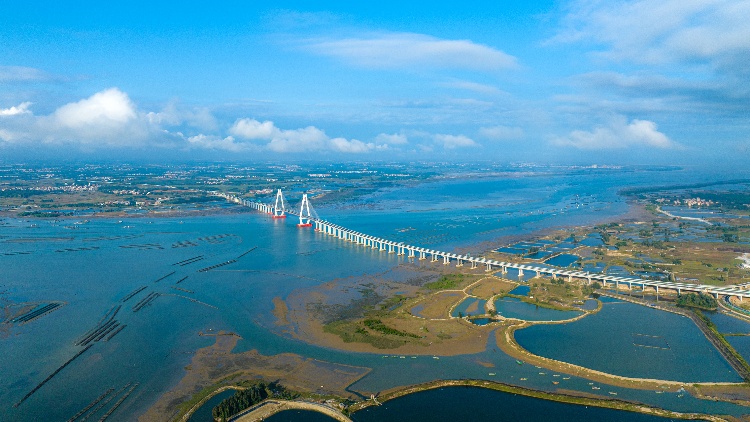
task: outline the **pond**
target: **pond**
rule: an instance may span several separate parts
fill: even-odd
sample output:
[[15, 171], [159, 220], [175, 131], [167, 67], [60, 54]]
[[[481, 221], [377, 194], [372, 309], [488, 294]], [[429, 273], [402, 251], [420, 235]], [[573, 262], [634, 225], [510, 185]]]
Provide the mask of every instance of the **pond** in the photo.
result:
[[455, 307], [452, 312], [451, 315], [455, 317], [464, 316], [470, 316], [483, 315], [486, 313], [485, 308], [486, 300], [471, 297], [467, 298]]
[[536, 305], [524, 302], [517, 298], [509, 297], [504, 297], [496, 300], [495, 305], [498, 314], [507, 318], [513, 318], [530, 321], [559, 321], [574, 318], [582, 314], [582, 312], [576, 311], [564, 311], [540, 307]]
[[579, 256], [572, 254], [561, 254], [554, 257], [548, 259], [544, 262], [547, 264], [559, 267], [565, 268], [571, 265], [579, 260], [580, 258]]
[[555, 421], [567, 421], [576, 422], [584, 420], [613, 421], [666, 421], [667, 419], [649, 415], [624, 411], [556, 402], [476, 387], [446, 387], [406, 395], [386, 402], [381, 406], [373, 406], [354, 413], [352, 417], [353, 421], [358, 422], [393, 420], [400, 420], [416, 422], [434, 422], [468, 420], [475, 422], [520, 421], [550, 421], [553, 414]]
[[621, 376], [693, 382], [738, 382], [742, 380], [695, 325], [691, 320], [683, 316], [626, 302], [616, 301], [602, 297], [603, 307], [599, 312], [572, 323], [553, 325], [538, 325], [516, 331], [516, 339], [521, 346], [535, 354]]
[[519, 285], [510, 291], [509, 294], [524, 296], [528, 296], [528, 295], [530, 291], [530, 286], [524, 285]]
[[213, 422], [214, 420], [212, 413], [213, 408], [217, 406], [223, 400], [233, 396], [237, 392], [233, 389], [229, 389], [221, 392], [212, 397], [194, 412], [188, 420], [188, 422]]

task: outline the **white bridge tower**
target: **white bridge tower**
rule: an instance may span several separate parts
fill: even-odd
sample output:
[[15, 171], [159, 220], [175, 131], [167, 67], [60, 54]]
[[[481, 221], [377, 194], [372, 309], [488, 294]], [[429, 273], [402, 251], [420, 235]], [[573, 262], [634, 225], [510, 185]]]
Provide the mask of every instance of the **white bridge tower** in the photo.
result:
[[276, 197], [275, 204], [273, 208], [273, 219], [280, 218], [286, 218], [285, 211], [286, 207], [281, 189], [278, 189]]

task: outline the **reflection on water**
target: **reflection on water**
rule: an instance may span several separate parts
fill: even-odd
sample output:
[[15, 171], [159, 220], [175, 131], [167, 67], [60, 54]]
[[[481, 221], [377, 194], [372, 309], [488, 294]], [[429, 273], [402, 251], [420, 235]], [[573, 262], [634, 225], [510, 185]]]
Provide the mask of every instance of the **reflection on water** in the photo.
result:
[[[723, 358], [701, 333], [691, 320], [685, 317], [626, 302], [606, 301], [601, 311], [573, 323], [558, 325], [539, 325], [516, 331], [515, 336], [520, 345], [532, 353], [610, 373], [623, 376], [662, 379], [691, 382], [724, 381], [738, 382], [740, 378]], [[658, 347], [653, 345], [650, 339], [658, 339]]]
[[469, 419], [474, 422], [515, 421], [547, 421], [551, 420], [576, 422], [584, 420], [615, 421], [665, 421], [666, 419], [644, 414], [555, 402], [475, 387], [445, 387], [408, 395], [385, 402], [382, 406], [369, 407], [353, 414], [352, 419], [356, 422], [362, 422], [392, 420], [406, 420], [416, 422], [450, 422]]
[[[109, 389], [119, 390], [130, 383], [140, 384], [117, 410], [112, 419], [133, 420], [180, 380], [195, 351], [213, 343], [215, 338], [198, 334], [227, 330], [242, 336], [235, 352], [257, 349], [261, 354], [295, 353], [318, 360], [373, 368], [369, 374], [351, 386], [351, 390], [367, 394], [394, 387], [445, 378], [485, 378], [494, 371], [498, 381], [523, 384], [533, 388], [553, 389], [549, 379], [543, 379], [531, 365], [521, 365], [497, 350], [492, 334], [486, 351], [475, 355], [444, 357], [421, 356], [416, 359], [382, 359], [380, 354], [343, 352], [304, 343], [279, 333], [273, 312], [273, 298], [340, 278], [385, 272], [405, 262], [405, 258], [355, 245], [296, 226], [294, 221], [273, 220], [256, 213], [174, 219], [143, 216], [117, 220], [36, 220], [32, 222], [7, 218], [0, 239], [0, 279], [2, 298], [15, 304], [65, 302], [64, 306], [25, 325], [13, 325], [0, 341], [0, 403], [0, 420], [67, 420]], [[654, 173], [579, 171], [551, 175], [473, 180], [448, 180], [376, 192], [361, 200], [318, 208], [319, 215], [353, 229], [398, 241], [451, 250], [508, 235], [526, 234], [549, 227], [588, 224], [626, 212], [626, 204], [615, 192], [625, 186], [652, 182]], [[122, 306], [115, 319], [126, 327], [113, 338], [97, 342], [58, 373], [17, 408], [10, 407], [82, 349], [75, 344], [115, 306]], [[701, 410], [709, 408], [722, 413], [738, 414], [746, 409], [733, 405], [618, 388], [619, 397], [679, 409]], [[634, 329], [619, 326], [613, 321], [583, 340], [579, 348], [597, 360], [597, 336], [619, 332], [629, 335]], [[709, 358], [692, 368], [699, 374], [713, 369], [724, 380], [735, 380]], [[565, 387], [587, 391], [586, 382], [573, 376]], [[571, 206], [576, 194], [587, 195], [587, 205]], [[700, 343], [702, 336], [688, 330], [684, 340]], [[153, 301], [134, 312], [134, 306], [153, 293]], [[685, 173], [676, 172], [665, 176], [684, 180]], [[495, 365], [490, 372], [477, 360]], [[566, 344], [565, 335], [560, 335], [556, 344]], [[503, 302], [504, 307], [527, 306]], [[518, 279], [512, 268], [507, 277]], [[683, 375], [682, 366], [672, 370]]]

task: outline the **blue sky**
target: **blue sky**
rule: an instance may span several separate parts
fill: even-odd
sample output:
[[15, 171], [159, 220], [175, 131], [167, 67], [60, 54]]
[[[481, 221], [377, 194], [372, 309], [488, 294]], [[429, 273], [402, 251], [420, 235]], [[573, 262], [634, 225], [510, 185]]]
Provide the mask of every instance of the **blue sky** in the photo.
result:
[[357, 3], [234, 2], [160, 5], [155, 2], [11, 2], [0, 2], [0, 159], [13, 160], [36, 157], [84, 159], [115, 158], [162, 161], [183, 159], [358, 160], [401, 160], [434, 159], [559, 162], [660, 163], [750, 162], [750, 5], [747, 1], [665, 0], [635, 1], [492, 2], [466, 5], [397, 2]]

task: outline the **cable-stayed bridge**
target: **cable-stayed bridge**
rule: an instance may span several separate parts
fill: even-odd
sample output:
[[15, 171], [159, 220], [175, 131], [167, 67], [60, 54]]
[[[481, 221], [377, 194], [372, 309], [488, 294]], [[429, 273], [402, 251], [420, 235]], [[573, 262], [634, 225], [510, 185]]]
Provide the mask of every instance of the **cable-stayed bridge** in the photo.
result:
[[229, 194], [213, 193], [235, 203], [240, 204], [271, 215], [275, 218], [286, 218], [287, 214], [299, 217], [299, 227], [314, 227], [316, 231], [349, 242], [411, 259], [425, 260], [429, 258], [431, 262], [442, 262], [445, 266], [455, 262], [456, 267], [470, 265], [472, 269], [482, 267], [488, 271], [499, 270], [505, 275], [509, 269], [517, 269], [520, 278], [526, 272], [534, 273], [537, 277], [545, 275], [565, 279], [569, 282], [575, 279], [584, 280], [588, 283], [598, 282], [605, 286], [611, 285], [617, 288], [621, 285], [627, 285], [629, 289], [636, 286], [653, 289], [658, 297], [660, 288], [675, 291], [680, 295], [684, 291], [711, 294], [718, 299], [720, 295], [737, 297], [741, 300], [750, 296], [750, 291], [741, 286], [717, 286], [642, 279], [633, 277], [621, 277], [583, 271], [561, 269], [537, 265], [533, 263], [526, 264], [506, 262], [436, 250], [393, 241], [359, 232], [322, 219], [315, 212], [305, 194], [301, 203], [299, 211], [289, 208], [279, 188], [274, 205], [245, 200]]

